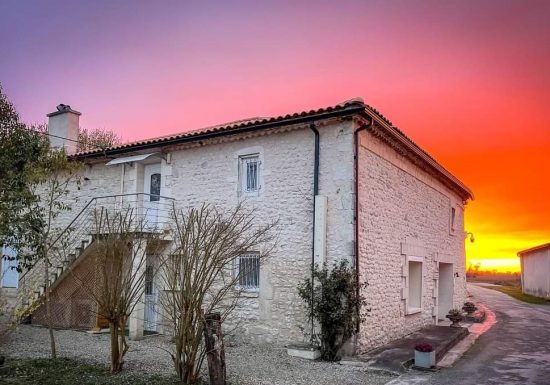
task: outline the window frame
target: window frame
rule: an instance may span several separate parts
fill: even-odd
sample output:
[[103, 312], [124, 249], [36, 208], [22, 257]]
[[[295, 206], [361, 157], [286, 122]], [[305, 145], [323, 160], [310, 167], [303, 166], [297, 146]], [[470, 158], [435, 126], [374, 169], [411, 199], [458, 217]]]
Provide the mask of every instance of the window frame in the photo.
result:
[[[406, 262], [407, 274], [407, 290], [406, 313], [408, 315], [416, 314], [422, 312], [424, 303], [423, 304], [424, 281], [424, 258], [416, 256], [407, 256]], [[411, 307], [411, 301], [411, 263], [416, 263], [420, 264], [420, 281], [419, 296], [418, 300], [419, 306]]]
[[[257, 251], [252, 251], [240, 255], [235, 258], [234, 263], [234, 269], [235, 287], [239, 290], [246, 292], [258, 293], [260, 291], [261, 279], [261, 253]], [[242, 278], [240, 274], [241, 264], [241, 258], [246, 258], [250, 259], [255, 258], [257, 259], [256, 266], [253, 266], [255, 270], [257, 267], [257, 286], [245, 285], [240, 284]]]
[[[262, 190], [262, 160], [259, 152], [247, 154], [239, 155], [238, 160], [238, 177], [239, 191], [241, 195], [246, 196], [258, 196]], [[256, 174], [255, 178], [256, 182], [256, 188], [252, 190], [248, 190], [248, 164], [247, 160], [251, 160], [252, 159], [256, 159]]]
[[449, 223], [449, 230], [450, 234], [454, 234], [454, 233], [456, 229], [456, 225], [457, 209], [455, 205], [452, 205], [450, 208], [449, 214], [450, 218]]
[[[16, 251], [11, 248], [6, 246], [0, 245], [0, 288], [9, 289], [19, 289], [19, 284], [20, 274], [17, 270], [12, 268], [17, 266], [17, 260], [8, 260], [4, 258], [4, 255], [12, 257], [17, 257]], [[15, 274], [15, 286], [5, 286], [5, 276], [9, 269], [11, 274]]]

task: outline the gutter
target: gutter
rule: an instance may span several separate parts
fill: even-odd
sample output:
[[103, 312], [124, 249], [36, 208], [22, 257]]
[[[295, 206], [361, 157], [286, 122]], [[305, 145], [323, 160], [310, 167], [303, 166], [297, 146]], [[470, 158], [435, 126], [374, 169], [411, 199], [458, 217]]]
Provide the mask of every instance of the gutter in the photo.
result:
[[[356, 283], [356, 294], [358, 299], [360, 292], [360, 281], [359, 258], [359, 132], [367, 129], [371, 127], [373, 123], [372, 117], [368, 124], [363, 125], [354, 131], [354, 140], [355, 154], [354, 158], [355, 188], [355, 243], [354, 247], [355, 257]], [[358, 334], [360, 330], [360, 319], [358, 316], [356, 323], [356, 333]], [[359, 314], [359, 302], [356, 307]]]
[[[314, 135], [314, 163], [313, 196], [312, 238], [311, 267], [311, 314], [313, 314], [314, 300], [314, 279], [315, 257], [315, 246], [316, 214], [316, 196], [318, 195], [319, 189], [318, 185], [319, 179], [319, 169], [320, 147], [320, 141], [319, 132], [316, 127], [314, 122], [310, 122], [309, 128], [313, 131]], [[313, 338], [314, 332], [314, 320], [311, 316], [311, 332]]]

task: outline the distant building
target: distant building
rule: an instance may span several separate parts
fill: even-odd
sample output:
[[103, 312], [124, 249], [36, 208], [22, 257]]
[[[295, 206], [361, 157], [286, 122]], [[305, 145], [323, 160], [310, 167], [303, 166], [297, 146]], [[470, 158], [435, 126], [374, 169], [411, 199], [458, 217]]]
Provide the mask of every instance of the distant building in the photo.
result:
[[524, 293], [539, 297], [550, 298], [550, 243], [546, 243], [517, 253], [520, 258], [521, 270], [521, 281], [523, 294]]

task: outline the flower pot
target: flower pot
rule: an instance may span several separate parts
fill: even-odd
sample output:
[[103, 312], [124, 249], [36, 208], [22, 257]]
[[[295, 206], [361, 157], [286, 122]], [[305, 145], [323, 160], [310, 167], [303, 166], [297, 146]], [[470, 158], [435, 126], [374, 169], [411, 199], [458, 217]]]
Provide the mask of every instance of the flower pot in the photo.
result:
[[447, 315], [446, 318], [447, 318], [453, 323], [449, 326], [451, 327], [455, 327], [456, 328], [461, 327], [460, 325], [460, 321], [462, 321], [463, 317], [460, 315]]
[[422, 352], [415, 350], [415, 366], [423, 368], [430, 368], [435, 365], [435, 351], [427, 352]]

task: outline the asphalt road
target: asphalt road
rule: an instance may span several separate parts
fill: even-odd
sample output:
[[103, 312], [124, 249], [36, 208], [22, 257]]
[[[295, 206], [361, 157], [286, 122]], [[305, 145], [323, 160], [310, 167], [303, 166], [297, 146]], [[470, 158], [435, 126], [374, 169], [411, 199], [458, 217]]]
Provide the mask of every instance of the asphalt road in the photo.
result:
[[393, 385], [402, 384], [451, 385], [505, 385], [514, 384], [537, 385], [550, 385], [550, 306], [528, 304], [514, 299], [505, 294], [492, 290], [469, 284], [469, 292], [495, 312], [497, 320], [496, 324], [478, 339], [474, 345], [450, 368], [445, 368], [433, 373], [421, 373], [412, 371], [390, 382]]

